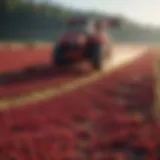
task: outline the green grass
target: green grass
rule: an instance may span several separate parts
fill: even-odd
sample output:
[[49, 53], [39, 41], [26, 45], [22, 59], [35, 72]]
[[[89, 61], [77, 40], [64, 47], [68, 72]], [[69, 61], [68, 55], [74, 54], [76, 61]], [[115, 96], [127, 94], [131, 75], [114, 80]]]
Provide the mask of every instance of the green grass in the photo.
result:
[[34, 47], [48, 46], [52, 45], [54, 43], [49, 42], [37, 41], [26, 41], [22, 42], [18, 41], [10, 41], [6, 42], [0, 41], [0, 47], [4, 47], [5, 46], [10, 47], [25, 46], [36, 46]]

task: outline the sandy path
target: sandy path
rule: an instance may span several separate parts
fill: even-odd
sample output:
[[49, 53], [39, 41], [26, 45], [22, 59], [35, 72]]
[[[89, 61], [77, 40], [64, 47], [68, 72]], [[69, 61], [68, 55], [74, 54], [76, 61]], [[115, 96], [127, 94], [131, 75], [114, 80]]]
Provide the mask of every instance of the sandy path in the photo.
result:
[[116, 45], [118, 46], [115, 46], [113, 50], [113, 54], [110, 62], [108, 62], [110, 63], [106, 65], [106, 70], [108, 70], [110, 68], [116, 68], [120, 65], [124, 63], [126, 63], [132, 61], [140, 56], [142, 56], [147, 49], [147, 46], [145, 46], [139, 47], [141, 46], [121, 45], [122, 46]]

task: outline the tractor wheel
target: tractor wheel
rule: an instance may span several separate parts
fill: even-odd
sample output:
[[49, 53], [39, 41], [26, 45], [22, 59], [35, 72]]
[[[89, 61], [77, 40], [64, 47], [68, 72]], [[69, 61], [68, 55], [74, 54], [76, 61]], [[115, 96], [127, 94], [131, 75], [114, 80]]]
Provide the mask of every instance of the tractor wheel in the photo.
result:
[[65, 61], [64, 56], [62, 50], [60, 46], [56, 46], [52, 55], [53, 55], [53, 59], [52, 57], [54, 65], [59, 66], [65, 65], [64, 64], [64, 59]]
[[92, 51], [92, 55], [91, 62], [94, 69], [100, 71], [100, 70], [104, 70], [105, 68], [105, 66], [107, 62], [110, 58], [110, 51], [106, 48], [107, 49], [103, 49], [101, 46], [97, 45], [97, 47], [96, 45]]
[[61, 50], [59, 46], [58, 45], [56, 46], [55, 47], [52, 53], [52, 64], [57, 65], [55, 66], [59, 65], [59, 62], [61, 58]]
[[70, 62], [65, 55], [65, 50], [60, 46], [56, 46], [53, 54], [52, 54], [53, 56], [52, 60], [53, 58], [53, 64], [58, 67], [67, 67], [71, 66], [72, 62], [71, 64], [71, 60]]

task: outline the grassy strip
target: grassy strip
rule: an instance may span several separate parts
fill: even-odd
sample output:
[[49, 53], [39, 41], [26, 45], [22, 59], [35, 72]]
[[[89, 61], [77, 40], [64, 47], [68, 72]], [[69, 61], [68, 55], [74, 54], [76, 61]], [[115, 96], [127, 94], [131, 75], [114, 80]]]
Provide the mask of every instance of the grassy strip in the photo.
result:
[[25, 42], [0, 42], [0, 47], [9, 47], [13, 48], [16, 47], [31, 47], [29, 46], [37, 47], [41, 47], [50, 46], [54, 44], [50, 42], [33, 41], [29, 41], [31, 42], [27, 41]]
[[[36, 102], [45, 100], [67, 92], [72, 91], [80, 87], [84, 86], [93, 82], [101, 78], [103, 78], [103, 76], [111, 72], [113, 72], [116, 68], [123, 67], [130, 63], [136, 59], [137, 59], [137, 57], [133, 60], [134, 59], [130, 59], [117, 66], [114, 66], [114, 67], [108, 64], [108, 68], [105, 72], [106, 73], [104, 75], [104, 72], [95, 73], [93, 75], [81, 78], [77, 80], [75, 80], [69, 83], [63, 85], [59, 87], [46, 89], [38, 92], [31, 92], [30, 94], [19, 97], [7, 99], [0, 100], [0, 109], [7, 109], [15, 107], [18, 107], [24, 105], [36, 103]], [[140, 56], [144, 56], [143, 54]]]
[[0, 41], [0, 45], [13, 44], [22, 44], [33, 43], [38, 45], [39, 44], [52, 44], [52, 42], [42, 41]]

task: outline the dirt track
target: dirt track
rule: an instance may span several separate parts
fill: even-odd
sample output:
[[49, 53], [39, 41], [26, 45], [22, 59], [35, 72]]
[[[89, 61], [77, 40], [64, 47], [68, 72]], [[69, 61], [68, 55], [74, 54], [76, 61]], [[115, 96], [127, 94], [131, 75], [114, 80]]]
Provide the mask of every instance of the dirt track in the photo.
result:
[[134, 46], [130, 45], [115, 45], [113, 51], [112, 59], [111, 60], [108, 66], [107, 64], [106, 67], [107, 69], [109, 65], [109, 68], [116, 67], [117, 67], [122, 64], [126, 62], [134, 60], [134, 59], [140, 57], [138, 56], [142, 56], [142, 54], [146, 51], [148, 47], [146, 46], [132, 45]]

